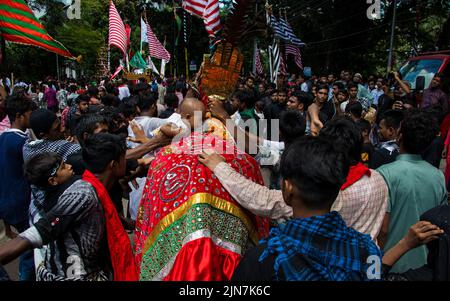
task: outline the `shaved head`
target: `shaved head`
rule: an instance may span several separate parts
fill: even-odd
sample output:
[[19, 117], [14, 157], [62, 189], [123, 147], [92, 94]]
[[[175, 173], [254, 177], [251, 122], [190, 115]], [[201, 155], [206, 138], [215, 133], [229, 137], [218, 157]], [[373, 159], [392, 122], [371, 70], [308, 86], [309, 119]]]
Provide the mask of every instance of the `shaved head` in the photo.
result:
[[196, 98], [185, 98], [181, 104], [179, 110], [179, 112], [183, 120], [186, 120], [192, 130], [202, 125], [205, 118], [206, 113], [206, 109], [204, 105], [201, 101]]
[[186, 114], [193, 115], [195, 111], [199, 111], [203, 113], [201, 114], [204, 115], [206, 111], [206, 109], [204, 105], [201, 101], [196, 98], [185, 98], [181, 104], [179, 111], [181, 115], [188, 115]]

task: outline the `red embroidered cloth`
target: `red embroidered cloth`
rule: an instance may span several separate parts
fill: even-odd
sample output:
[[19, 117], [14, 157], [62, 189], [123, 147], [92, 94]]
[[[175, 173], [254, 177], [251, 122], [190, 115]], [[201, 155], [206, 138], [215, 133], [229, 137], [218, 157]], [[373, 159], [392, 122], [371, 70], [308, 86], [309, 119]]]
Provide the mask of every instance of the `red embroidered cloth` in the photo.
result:
[[247, 154], [239, 153], [233, 145], [213, 136], [195, 133], [178, 143], [164, 148], [159, 152], [150, 169], [146, 182], [140, 206], [136, 227], [135, 241], [137, 266], [140, 270], [140, 280], [147, 280], [204, 281], [213, 280], [217, 281], [230, 279], [244, 252], [251, 245], [257, 243], [259, 239], [268, 235], [268, 220], [256, 217], [238, 205], [225, 190], [212, 172], [198, 161], [198, 155], [205, 149], [213, 149], [222, 154], [230, 165], [242, 174], [259, 184], [263, 183], [258, 164]]

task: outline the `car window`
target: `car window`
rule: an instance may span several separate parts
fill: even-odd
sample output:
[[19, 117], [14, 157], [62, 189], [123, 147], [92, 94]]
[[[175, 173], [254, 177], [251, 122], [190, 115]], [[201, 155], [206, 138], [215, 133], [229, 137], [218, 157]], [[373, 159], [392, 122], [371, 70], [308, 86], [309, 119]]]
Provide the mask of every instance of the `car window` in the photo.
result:
[[428, 88], [434, 75], [439, 69], [443, 63], [443, 59], [422, 59], [420, 60], [416, 60], [407, 62], [400, 70], [400, 72], [404, 80], [408, 81], [411, 85], [412, 89], [415, 89], [416, 79], [419, 76], [425, 76], [425, 88]]

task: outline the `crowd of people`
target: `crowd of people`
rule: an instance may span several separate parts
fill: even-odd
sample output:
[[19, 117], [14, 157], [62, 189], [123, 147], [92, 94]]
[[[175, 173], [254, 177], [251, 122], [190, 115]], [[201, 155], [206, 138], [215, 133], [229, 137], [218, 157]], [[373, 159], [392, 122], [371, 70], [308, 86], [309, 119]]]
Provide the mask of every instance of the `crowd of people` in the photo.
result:
[[253, 76], [241, 78], [234, 92], [225, 100], [202, 93], [198, 82], [189, 82], [184, 77], [147, 80], [58, 81], [50, 77], [37, 84], [3, 78], [0, 85], [0, 214], [8, 241], [0, 246], [0, 279], [10, 279], [2, 267], [20, 256], [19, 278], [26, 281], [89, 280], [218, 280], [226, 281], [325, 280], [335, 281], [398, 280], [450, 280], [450, 236], [448, 192], [450, 188], [450, 126], [448, 78], [436, 73], [430, 85], [420, 96], [396, 71], [388, 76], [369, 76], [366, 81], [361, 74], [343, 70], [338, 77], [332, 75], [307, 77], [294, 74], [275, 84]]

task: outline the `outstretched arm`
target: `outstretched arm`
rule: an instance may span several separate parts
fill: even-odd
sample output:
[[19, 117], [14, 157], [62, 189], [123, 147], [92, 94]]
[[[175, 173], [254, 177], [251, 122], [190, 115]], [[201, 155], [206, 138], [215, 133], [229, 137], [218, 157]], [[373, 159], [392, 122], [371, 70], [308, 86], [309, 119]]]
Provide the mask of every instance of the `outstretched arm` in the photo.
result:
[[389, 266], [393, 266], [404, 254], [413, 249], [421, 245], [426, 244], [434, 240], [438, 239], [438, 235], [439, 235], [445, 232], [436, 226], [426, 221], [420, 221], [412, 226], [409, 230], [408, 234], [401, 240], [383, 256], [383, 265]]
[[210, 169], [217, 177], [223, 186], [238, 203], [256, 215], [270, 218], [276, 220], [282, 219], [286, 220], [292, 218], [293, 212], [292, 208], [285, 203], [283, 199], [282, 192], [278, 190], [271, 190], [264, 186], [253, 182], [234, 170], [233, 168], [226, 163], [223, 157], [216, 153], [212, 153], [208, 154], [204, 152], [198, 159], [202, 163]]
[[9, 241], [5, 244], [0, 247], [0, 263], [1, 265], [5, 265], [9, 263], [17, 258], [24, 253], [24, 252], [33, 248], [32, 244], [26, 239], [19, 236]]

